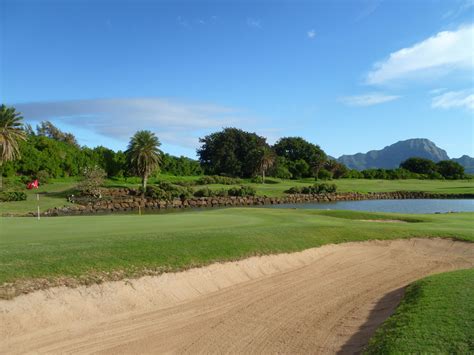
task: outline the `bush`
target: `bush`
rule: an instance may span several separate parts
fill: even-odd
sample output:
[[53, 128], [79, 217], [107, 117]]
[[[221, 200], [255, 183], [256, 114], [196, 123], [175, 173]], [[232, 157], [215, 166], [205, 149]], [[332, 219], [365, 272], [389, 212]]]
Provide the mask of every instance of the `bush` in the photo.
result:
[[255, 196], [256, 192], [256, 189], [251, 186], [247, 185], [243, 186], [241, 186], [237, 188], [232, 188], [228, 190], [228, 195], [231, 196], [243, 197], [250, 196]]
[[104, 180], [106, 176], [106, 172], [101, 168], [97, 166], [93, 167], [88, 167], [84, 169], [82, 181], [78, 184], [77, 188], [82, 196], [88, 196], [96, 198], [102, 198], [102, 187]]
[[194, 192], [194, 196], [197, 197], [226, 197], [229, 195], [228, 190], [224, 189], [214, 190], [212, 190], [207, 187], [205, 187]]
[[316, 184], [308, 186], [302, 187], [293, 187], [285, 191], [286, 193], [291, 194], [316, 194], [331, 193], [335, 193], [338, 187], [334, 184], [320, 183], [321, 184]]
[[44, 170], [40, 170], [37, 174], [36, 176], [40, 184], [45, 184], [49, 183], [50, 176], [48, 172]]
[[333, 176], [333, 174], [329, 171], [323, 168], [318, 173], [316, 180], [331, 180]]
[[234, 185], [239, 184], [241, 183], [241, 179], [237, 178], [233, 178], [224, 176], [219, 176], [216, 175], [212, 176], [203, 176], [199, 179], [197, 180], [197, 184], [200, 185], [218, 184], [229, 185]]
[[251, 179], [252, 184], [253, 183], [262, 184], [263, 182], [266, 184], [276, 184], [280, 183], [280, 181], [273, 179], [269, 178], [265, 178], [265, 180], [264, 182], [262, 176], [256, 176]]
[[23, 201], [27, 199], [27, 196], [25, 192], [9, 191], [7, 192], [0, 192], [0, 202], [6, 202], [19, 201]]
[[184, 200], [189, 198], [193, 196], [193, 190], [189, 187], [185, 187], [173, 184], [165, 181], [161, 181], [154, 185], [148, 185], [146, 191], [145, 196], [151, 198], [159, 200], [171, 200], [177, 198]]

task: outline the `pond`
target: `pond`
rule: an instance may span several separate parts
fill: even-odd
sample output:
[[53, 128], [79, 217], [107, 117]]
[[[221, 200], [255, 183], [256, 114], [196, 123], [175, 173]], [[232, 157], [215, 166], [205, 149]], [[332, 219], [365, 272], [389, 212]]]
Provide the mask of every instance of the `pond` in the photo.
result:
[[305, 209], [319, 209], [368, 211], [373, 212], [388, 212], [414, 214], [418, 213], [422, 214], [431, 213], [464, 212], [474, 212], [474, 199], [405, 199], [403, 200], [371, 200], [345, 201], [314, 203], [290, 204], [270, 205], [260, 206], [263, 208], [282, 208]]

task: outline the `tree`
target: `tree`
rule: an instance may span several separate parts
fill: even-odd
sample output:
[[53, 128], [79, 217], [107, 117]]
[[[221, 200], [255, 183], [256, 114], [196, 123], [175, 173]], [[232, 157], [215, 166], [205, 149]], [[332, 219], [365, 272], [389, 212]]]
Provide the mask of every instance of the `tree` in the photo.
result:
[[268, 170], [272, 167], [275, 162], [276, 157], [274, 152], [269, 147], [265, 146], [261, 148], [261, 152], [259, 162], [259, 171], [262, 175], [262, 184], [266, 183], [265, 182], [265, 175]]
[[88, 167], [84, 169], [82, 181], [78, 185], [78, 189], [81, 193], [83, 195], [87, 196], [91, 196], [95, 198], [102, 198], [102, 191], [101, 186], [103, 185], [104, 179], [106, 176], [106, 172], [101, 168], [97, 166], [93, 167]]
[[137, 131], [130, 141], [126, 153], [129, 163], [132, 168], [142, 179], [143, 195], [145, 192], [148, 178], [153, 172], [159, 168], [161, 161], [161, 151], [158, 149], [161, 144], [155, 134], [147, 130], [140, 130], [142, 131]]
[[0, 107], [0, 165], [3, 165], [4, 162], [14, 160], [20, 158], [19, 142], [26, 140], [26, 134], [23, 128], [22, 117], [20, 113], [16, 112], [15, 108], [6, 106], [2, 104]]
[[[280, 139], [273, 147], [277, 155], [285, 158], [288, 163], [288, 169], [293, 174], [293, 178], [297, 178], [301, 173], [303, 177], [311, 176], [316, 177], [319, 171], [327, 159], [327, 157], [323, 150], [318, 146], [307, 141], [300, 137], [286, 137]], [[302, 170], [303, 166], [301, 161], [304, 161], [309, 168], [305, 171]]]
[[62, 142], [72, 145], [78, 148], [80, 147], [74, 135], [70, 133], [63, 132], [49, 121], [42, 121], [37, 127], [37, 133], [39, 136], [43, 136]]
[[332, 178], [338, 179], [344, 176], [348, 171], [347, 167], [343, 164], [338, 162], [338, 161], [332, 159], [328, 160], [324, 163], [324, 169], [330, 172]]
[[20, 141], [26, 140], [26, 134], [23, 129], [22, 119], [24, 119], [19, 112], [16, 112], [15, 108], [6, 106], [2, 104], [0, 107], [0, 170], [0, 188], [3, 187], [3, 166], [5, 162], [17, 159], [21, 157], [19, 146]]
[[437, 170], [445, 179], [461, 179], [465, 177], [464, 167], [462, 166], [458, 163], [454, 161], [448, 160], [443, 160], [445, 161], [441, 161], [436, 164]]
[[402, 168], [414, 173], [430, 175], [437, 171], [437, 167], [435, 163], [428, 159], [417, 157], [411, 157], [406, 160], [400, 164], [400, 168]]
[[213, 133], [200, 139], [202, 146], [197, 152], [201, 164], [207, 174], [214, 175], [224, 175], [247, 178], [252, 177], [259, 168], [259, 159], [263, 148], [268, 146], [264, 137], [259, 136], [255, 133], [248, 132], [235, 128], [225, 128], [223, 131]]

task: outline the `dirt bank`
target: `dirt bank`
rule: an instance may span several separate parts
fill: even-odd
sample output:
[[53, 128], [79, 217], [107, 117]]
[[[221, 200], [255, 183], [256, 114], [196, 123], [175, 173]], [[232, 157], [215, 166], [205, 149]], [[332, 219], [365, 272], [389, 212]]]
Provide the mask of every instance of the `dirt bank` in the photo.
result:
[[258, 257], [176, 273], [74, 289], [56, 288], [0, 301], [0, 353], [22, 353], [26, 352], [55, 353], [73, 352], [133, 353], [166, 352], [189, 353], [210, 352], [245, 353], [252, 352], [315, 353], [356, 352], [363, 347], [374, 330], [395, 308], [403, 294], [403, 286], [429, 274], [474, 266], [474, 244], [438, 239], [413, 239], [393, 241], [376, 241], [325, 246], [298, 253]]

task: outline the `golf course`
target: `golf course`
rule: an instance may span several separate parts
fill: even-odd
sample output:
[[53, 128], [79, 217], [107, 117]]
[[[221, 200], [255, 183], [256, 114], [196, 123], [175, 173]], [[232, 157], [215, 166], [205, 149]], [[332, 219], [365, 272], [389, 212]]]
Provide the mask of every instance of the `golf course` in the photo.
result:
[[474, 0], [207, 1], [119, 0], [0, 0], [0, 355], [87, 355], [236, 354], [341, 355], [474, 354]]
[[[446, 352], [472, 350], [472, 328], [464, 325], [472, 323], [471, 300], [474, 295], [472, 269], [442, 278], [418, 282], [409, 287], [404, 298], [405, 286], [427, 275], [474, 267], [474, 248], [473, 213], [432, 214], [428, 215], [262, 208], [228, 208], [175, 213], [36, 218], [1, 217], [0, 280], [1, 285], [0, 316], [3, 325], [1, 352], [20, 353], [32, 351], [60, 353], [80, 349], [84, 352], [147, 352], [151, 349], [161, 352], [205, 351], [218, 352], [234, 343], [231, 352], [267, 351], [306, 353], [359, 352], [365, 349], [368, 353], [392, 352], [428, 352], [440, 345], [433, 340], [442, 337]], [[437, 316], [443, 318], [443, 327], [432, 327]], [[415, 327], [411, 332], [399, 324]], [[328, 332], [321, 332], [320, 322]], [[401, 341], [409, 335], [410, 343]]]

